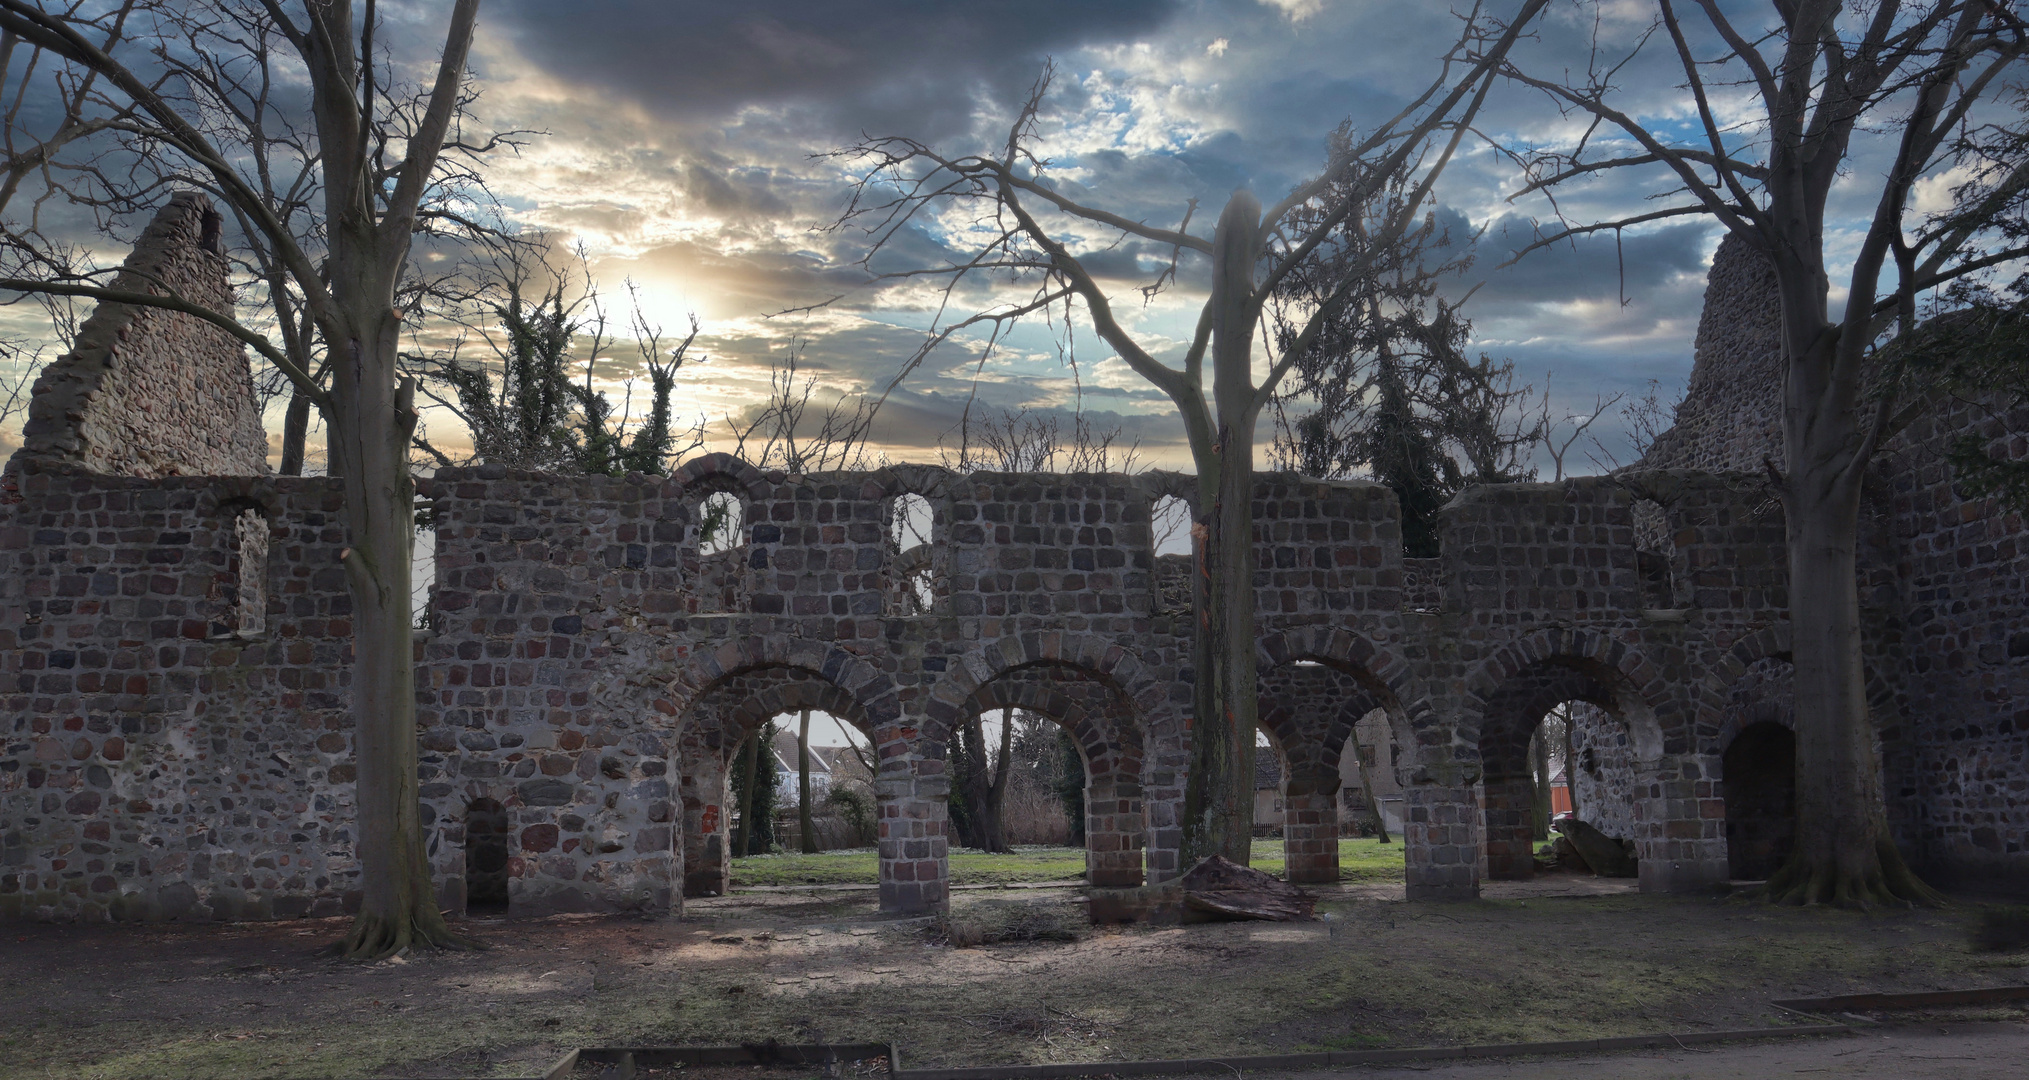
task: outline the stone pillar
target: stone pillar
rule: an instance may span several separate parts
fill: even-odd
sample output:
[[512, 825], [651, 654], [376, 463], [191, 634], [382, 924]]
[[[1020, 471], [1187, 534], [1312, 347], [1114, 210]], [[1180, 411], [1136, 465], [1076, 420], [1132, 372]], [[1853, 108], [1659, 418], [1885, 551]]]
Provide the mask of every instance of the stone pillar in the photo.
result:
[[721, 754], [686, 736], [679, 751], [679, 769], [682, 822], [683, 897], [722, 896], [730, 885], [730, 767]]
[[1410, 900], [1469, 900], [1479, 896], [1480, 811], [1471, 788], [1420, 784], [1404, 788], [1404, 838], [1406, 866], [1406, 897]]
[[1725, 829], [1725, 807], [1719, 782], [1713, 778], [1719, 773], [1717, 760], [1686, 756], [1639, 768], [1636, 783], [1637, 848], [1640, 890], [1646, 893], [1702, 893], [1729, 879]]
[[948, 804], [950, 781], [944, 759], [924, 757], [917, 735], [921, 721], [911, 721], [909, 727], [891, 726], [873, 733], [882, 757], [876, 782], [880, 909], [897, 915], [948, 911]]
[[1141, 803], [1145, 826], [1145, 848], [1143, 852], [1146, 882], [1152, 884], [1179, 877], [1184, 869], [1181, 865], [1183, 787], [1180, 779], [1188, 772], [1189, 760], [1187, 752], [1176, 747], [1151, 745], [1145, 769]]
[[1528, 880], [1534, 877], [1534, 834], [1533, 830], [1534, 790], [1532, 781], [1526, 776], [1500, 780], [1489, 779], [1484, 782], [1484, 829], [1487, 877], [1492, 880]]
[[1111, 777], [1100, 777], [1085, 790], [1086, 813], [1087, 880], [1093, 887], [1132, 887], [1143, 883], [1142, 835], [1144, 831], [1141, 801], [1136, 787]]
[[1286, 880], [1292, 883], [1332, 883], [1339, 879], [1338, 839], [1339, 835], [1337, 793], [1314, 790], [1302, 793], [1291, 793], [1285, 796], [1284, 833], [1286, 869]]

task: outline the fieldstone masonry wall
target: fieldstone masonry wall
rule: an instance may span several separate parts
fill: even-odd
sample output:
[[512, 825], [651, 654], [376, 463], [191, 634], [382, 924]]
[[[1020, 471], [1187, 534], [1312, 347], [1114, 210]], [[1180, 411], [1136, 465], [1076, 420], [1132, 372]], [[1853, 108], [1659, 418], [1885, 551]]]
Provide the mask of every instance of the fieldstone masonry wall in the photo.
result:
[[[726, 885], [727, 762], [750, 730], [779, 713], [821, 708], [859, 727], [875, 748], [882, 906], [935, 911], [948, 902], [947, 748], [957, 723], [1011, 704], [1055, 719], [1072, 733], [1087, 767], [1092, 880], [1118, 886], [1177, 875], [1190, 727], [1189, 559], [1153, 554], [1151, 505], [1184, 486], [1167, 476], [956, 474], [928, 466], [798, 476], [707, 454], [666, 477], [565, 477], [493, 468], [445, 469], [424, 485], [435, 512], [438, 578], [417, 670], [424, 819], [442, 903], [464, 907], [469, 823], [505, 848], [512, 910], [667, 910]], [[1360, 715], [1379, 709], [1393, 728], [1411, 899], [1470, 897], [1482, 877], [1530, 874], [1516, 785], [1530, 732], [1552, 706], [1585, 702], [1580, 746], [1598, 751], [1601, 783], [1580, 793], [1587, 817], [1636, 843], [1645, 890], [1699, 890], [1728, 874], [1723, 754], [1750, 718], [1778, 714], [1788, 642], [1782, 522], [1756, 464], [1738, 473], [1649, 468], [1606, 477], [1467, 490], [1444, 513], [1440, 559], [1404, 560], [1395, 496], [1378, 485], [1262, 474], [1253, 497], [1262, 720], [1287, 758], [1291, 875], [1333, 878], [1343, 744]], [[105, 468], [167, 469], [165, 455], [20, 456], [0, 536], [0, 918], [220, 918], [342, 911], [353, 893], [346, 597], [337, 486], [314, 478], [109, 476]], [[1868, 572], [1869, 652], [1898, 836], [1920, 862], [1972, 872], [2022, 869], [2025, 626], [2018, 522], [1955, 499], [1928, 428], [1908, 434], [1885, 465]], [[704, 500], [717, 494], [740, 503], [738, 542], [707, 555], [698, 535]], [[928, 503], [928, 544], [895, 542], [898, 499]], [[1680, 438], [1730, 462], [1754, 441], [1713, 443], [1693, 427]], [[184, 203], [178, 236], [203, 247], [203, 218]], [[1700, 357], [1753, 356], [1706, 330]], [[497, 847], [471, 881], [497, 891]]]

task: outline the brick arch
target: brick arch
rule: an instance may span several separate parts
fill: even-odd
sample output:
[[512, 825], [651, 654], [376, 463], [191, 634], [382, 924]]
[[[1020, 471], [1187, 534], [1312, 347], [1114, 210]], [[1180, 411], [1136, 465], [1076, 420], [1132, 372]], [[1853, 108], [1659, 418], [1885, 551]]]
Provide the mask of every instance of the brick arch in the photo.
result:
[[[1436, 719], [1430, 707], [1414, 693], [1410, 665], [1394, 652], [1381, 648], [1357, 631], [1326, 625], [1315, 625], [1267, 634], [1257, 644], [1257, 675], [1301, 660], [1312, 660], [1354, 677], [1373, 693], [1376, 705], [1384, 710], [1406, 759], [1397, 763], [1398, 768], [1414, 769], [1422, 757], [1415, 729]], [[1335, 770], [1344, 740], [1340, 738], [1337, 746], [1325, 748]], [[1272, 725], [1269, 716], [1262, 716], [1264, 726]]]
[[[1144, 832], [1147, 818], [1142, 781], [1145, 758], [1143, 741], [1128, 704], [1116, 686], [1082, 668], [1047, 661], [1004, 670], [981, 686], [968, 700], [966, 711], [971, 714], [997, 707], [1015, 707], [1050, 717], [1066, 729], [1077, 746], [1085, 771], [1087, 882], [1100, 887], [1136, 886], [1144, 882]], [[1081, 688], [1088, 692], [1081, 702], [1074, 692]]]
[[894, 498], [906, 494], [914, 494], [930, 499], [949, 498], [949, 484], [955, 476], [951, 471], [940, 466], [904, 463], [885, 466], [869, 474], [868, 478], [879, 490], [880, 498]]
[[749, 463], [726, 452], [712, 452], [690, 459], [670, 473], [669, 482], [684, 493], [701, 486], [737, 490], [749, 498], [760, 498], [768, 494], [769, 486], [766, 475]]
[[[979, 688], [968, 701], [972, 712], [981, 713], [1002, 708], [1014, 708], [1051, 718], [1070, 733], [1085, 763], [1088, 776], [1114, 775], [1138, 788], [1145, 751], [1140, 731], [1125, 710], [1112, 717], [1088, 708], [1059, 689], [1041, 681], [1021, 679], [1016, 676], [1058, 665], [1032, 665], [1003, 672]], [[1110, 694], [1117, 693], [1109, 684], [1094, 682]]]
[[1547, 665], [1568, 668], [1590, 678], [1610, 698], [1592, 701], [1615, 715], [1628, 728], [1639, 762], [1653, 762], [1663, 758], [1667, 735], [1685, 727], [1667, 682], [1641, 652], [1605, 635], [1582, 630], [1552, 629], [1532, 633], [1500, 647], [1477, 667], [1466, 680], [1465, 742], [1477, 745], [1485, 738], [1490, 706], [1499, 707], [1498, 694], [1514, 680]]
[[894, 726], [901, 715], [894, 681], [870, 661], [833, 644], [781, 635], [752, 635], [728, 641], [713, 650], [696, 650], [670, 679], [666, 697], [657, 701], [657, 710], [686, 719], [699, 701], [725, 679], [764, 668], [802, 669], [835, 686], [851, 700], [855, 726], [871, 731]]
[[933, 687], [926, 703], [924, 739], [941, 747], [947, 742], [953, 726], [968, 715], [964, 710], [979, 689], [1008, 671], [1036, 665], [1052, 664], [1085, 671], [1114, 688], [1128, 707], [1128, 714], [1149, 740], [1177, 740], [1182, 735], [1182, 719], [1169, 699], [1171, 683], [1155, 678], [1144, 663], [1126, 647], [1100, 636], [1073, 632], [1047, 631], [1003, 637], [949, 662], [946, 673]]
[[721, 687], [736, 685], [736, 680], [763, 678], [763, 685], [746, 693], [730, 714], [731, 721], [744, 732], [777, 716], [806, 709], [823, 712], [851, 724], [871, 739], [875, 728], [866, 718], [860, 702], [842, 687], [809, 669], [762, 667], [722, 680]]
[[[1741, 638], [1722, 656], [1696, 688], [1695, 708], [1700, 750], [1712, 754], [1722, 754], [1747, 724], [1754, 722], [1732, 712], [1732, 690], [1753, 664], [1769, 657], [1792, 662], [1792, 625], [1782, 621]], [[1895, 686], [1871, 664], [1863, 665], [1866, 701], [1876, 726], [1877, 744], [1898, 725], [1901, 718], [1900, 697]], [[1777, 721], [1793, 727], [1793, 718]], [[1775, 717], [1757, 715], [1756, 719], [1771, 719]]]

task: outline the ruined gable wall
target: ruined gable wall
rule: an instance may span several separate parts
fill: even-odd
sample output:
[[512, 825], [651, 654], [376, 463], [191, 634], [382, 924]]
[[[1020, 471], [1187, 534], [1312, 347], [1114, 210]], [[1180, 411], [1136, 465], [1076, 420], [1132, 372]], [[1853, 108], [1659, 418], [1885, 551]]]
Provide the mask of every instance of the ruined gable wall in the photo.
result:
[[1781, 466], [1784, 460], [1780, 422], [1782, 413], [1781, 319], [1773, 269], [1764, 256], [1730, 234], [1722, 240], [1713, 259], [1694, 346], [1694, 366], [1673, 428], [1659, 436], [1637, 468], [1655, 469], [1686, 468], [1717, 472], [1761, 472], [1765, 458]]
[[[267, 441], [244, 349], [235, 337], [194, 317], [155, 308], [103, 302], [80, 328], [74, 350], [47, 366], [34, 385], [21, 453], [110, 475], [153, 477], [192, 475], [254, 475], [267, 472]], [[162, 294], [168, 289], [212, 310], [231, 312], [233, 299], [218, 242], [219, 216], [204, 195], [187, 192], [175, 195], [150, 223], [111, 286], [119, 290]]]

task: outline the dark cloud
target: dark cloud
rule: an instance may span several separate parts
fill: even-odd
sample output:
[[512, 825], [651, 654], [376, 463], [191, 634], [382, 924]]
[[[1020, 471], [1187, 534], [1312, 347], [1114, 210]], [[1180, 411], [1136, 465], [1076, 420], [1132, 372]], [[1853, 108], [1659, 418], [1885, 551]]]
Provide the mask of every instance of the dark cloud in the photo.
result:
[[1174, 0], [973, 0], [959, 5], [939, 0], [791, 0], [763, 5], [687, 0], [629, 0], [589, 6], [544, 0], [511, 0], [488, 11], [524, 56], [561, 78], [618, 94], [666, 117], [703, 121], [727, 117], [748, 105], [811, 104], [856, 128], [933, 135], [970, 127], [975, 87], [1006, 91], [1032, 80], [1044, 55], [1088, 45], [1133, 39], [1159, 30], [1175, 11]]

